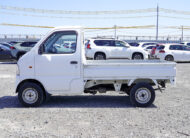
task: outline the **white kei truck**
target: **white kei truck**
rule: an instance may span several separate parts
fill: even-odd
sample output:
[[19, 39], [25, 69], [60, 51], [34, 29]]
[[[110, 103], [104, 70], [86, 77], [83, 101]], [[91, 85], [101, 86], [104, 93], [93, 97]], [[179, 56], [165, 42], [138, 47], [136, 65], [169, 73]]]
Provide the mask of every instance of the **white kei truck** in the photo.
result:
[[97, 92], [104, 93], [107, 91], [114, 91], [120, 93], [128, 94], [131, 102], [135, 107], [146, 107], [151, 105], [155, 99], [155, 90], [160, 90], [164, 89], [167, 83], [175, 84], [176, 74], [176, 63], [172, 62], [164, 61], [138, 60], [86, 60], [85, 56], [84, 35], [83, 27], [72, 26], [74, 27], [57, 27], [53, 29], [43, 38], [27, 53], [22, 57], [21, 57], [17, 63], [16, 86], [16, 93], [18, 93], [18, 99], [23, 106], [30, 107], [36, 107], [41, 105], [46, 100], [49, 95], [76, 95], [86, 93], [96, 94]]

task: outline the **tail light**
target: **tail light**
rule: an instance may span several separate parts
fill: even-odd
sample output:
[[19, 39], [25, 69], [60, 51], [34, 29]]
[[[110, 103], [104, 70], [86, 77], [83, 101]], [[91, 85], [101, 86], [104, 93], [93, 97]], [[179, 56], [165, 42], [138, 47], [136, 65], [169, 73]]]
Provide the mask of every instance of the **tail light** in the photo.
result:
[[12, 46], [9, 48], [14, 49], [16, 48]]
[[87, 49], [91, 49], [90, 44], [88, 44], [87, 47]]
[[164, 50], [160, 50], [159, 53], [165, 53], [165, 51]]

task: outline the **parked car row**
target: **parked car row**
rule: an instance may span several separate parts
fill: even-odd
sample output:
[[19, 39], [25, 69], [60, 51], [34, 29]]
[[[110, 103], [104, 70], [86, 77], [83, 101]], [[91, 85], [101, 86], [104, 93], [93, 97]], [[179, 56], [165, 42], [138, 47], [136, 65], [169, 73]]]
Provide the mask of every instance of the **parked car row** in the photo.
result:
[[130, 59], [134, 60], [153, 59], [157, 59], [171, 61], [177, 61], [175, 62], [182, 61], [190, 61], [190, 42], [174, 43], [160, 44], [157, 42], [142, 42], [138, 43], [136, 42], [128, 43], [124, 41], [111, 39], [88, 39], [85, 45], [86, 55], [88, 59], [100, 60], [113, 59]]
[[[170, 43], [166, 44], [160, 44], [156, 42], [136, 42], [128, 43], [124, 41], [111, 39], [88, 39], [85, 44], [86, 58], [89, 59], [99, 60], [114, 59], [120, 59], [141, 60], [146, 60], [150, 58], [153, 59], [157, 59], [171, 61], [190, 61], [190, 42], [182, 42], [179, 44]], [[12, 41], [10, 42], [1, 42], [0, 45], [0, 60], [6, 60], [15, 59], [17, 60], [32, 48], [38, 42], [34, 41], [20, 42]], [[60, 48], [64, 47], [63, 48], [69, 49], [72, 51], [76, 47], [76, 43], [66, 43], [65, 41], [64, 46], [54, 46], [60, 49]]]
[[142, 48], [149, 53], [150, 57], [154, 59], [167, 60], [167, 61], [184, 62], [189, 62], [190, 60], [190, 42], [172, 43], [160, 44], [156, 42], [144, 42], [140, 43], [134, 42], [133, 43], [129, 43], [131, 46], [136, 47], [140, 47]]
[[34, 45], [38, 42], [34, 41], [20, 42], [10, 41], [12, 42], [1, 42], [0, 45], [0, 60], [8, 60], [15, 59], [17, 60], [27, 52], [30, 51], [31, 48], [35, 46]]
[[161, 44], [157, 46], [152, 49], [152, 57], [157, 58], [161, 60], [174, 61], [178, 62], [181, 61], [190, 61], [190, 47], [186, 45], [180, 44]]

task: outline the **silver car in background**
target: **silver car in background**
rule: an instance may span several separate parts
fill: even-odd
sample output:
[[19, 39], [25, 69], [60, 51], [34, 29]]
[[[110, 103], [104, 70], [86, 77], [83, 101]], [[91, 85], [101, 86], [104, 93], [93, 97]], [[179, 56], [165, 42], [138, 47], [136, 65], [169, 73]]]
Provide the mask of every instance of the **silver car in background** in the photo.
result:
[[33, 46], [34, 48], [34, 45], [38, 42], [33, 42], [29, 41], [31, 42], [23, 42], [15, 43], [17, 44], [13, 45], [15, 47], [11, 50], [11, 54], [13, 58], [17, 60], [26, 53], [32, 49]]

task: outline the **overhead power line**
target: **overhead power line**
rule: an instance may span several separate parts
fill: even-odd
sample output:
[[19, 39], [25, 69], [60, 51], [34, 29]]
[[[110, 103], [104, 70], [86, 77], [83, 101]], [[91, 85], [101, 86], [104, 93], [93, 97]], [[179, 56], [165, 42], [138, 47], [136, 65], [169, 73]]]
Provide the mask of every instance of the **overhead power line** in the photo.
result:
[[42, 28], [53, 28], [55, 27], [49, 26], [43, 26], [31, 25], [27, 25], [15, 24], [1, 23], [0, 25], [7, 26], [12, 26], [25, 27], [29, 27]]
[[[96, 29], [96, 31], [100, 30], [104, 30], [117, 29], [152, 29], [156, 27], [155, 25], [146, 25], [142, 26], [118, 26], [114, 27], [116, 26], [110, 27], [87, 27], [83, 28], [86, 30], [91, 30], [95, 31]], [[5, 26], [12, 26], [23, 27], [27, 27], [42, 28], [55, 28], [52, 26], [45, 26], [35, 25], [31, 25], [15, 24], [5, 23], [1, 23], [0, 25]], [[160, 26], [160, 28], [165, 29], [181, 29], [181, 26]], [[183, 29], [186, 30], [190, 30], [190, 26], [183, 26]]]
[[58, 10], [52, 10], [44, 9], [28, 8], [19, 7], [7, 6], [2, 6], [1, 4], [0, 9], [7, 10], [19, 11], [26, 12], [38, 13], [47, 14], [45, 13], [52, 14], [65, 14], [82, 15], [95, 15], [112, 14], [128, 14], [143, 13], [147, 13], [154, 12], [157, 10], [154, 8], [143, 9], [131, 10], [125, 10], [109, 11], [74, 11]]
[[[7, 26], [13, 26], [28, 27], [43, 28], [55, 28], [52, 26], [46, 26], [34, 25], [30, 25], [16, 24], [2, 23], [0, 25]], [[116, 29], [133, 29], [134, 28], [139, 29], [143, 29], [155, 27], [155, 25], [147, 25], [143, 26], [125, 26], [127, 27], [121, 26], [117, 26]], [[93, 30], [98, 29], [105, 29], [103, 30], [110, 29], [115, 29], [115, 27], [93, 27], [89, 28], [91, 27], [87, 27], [83, 29], [89, 29]]]
[[112, 17], [114, 16], [110, 17], [71, 17], [57, 16], [53, 16], [39, 15], [35, 15], [18, 13], [4, 12], [0, 12], [0, 14], [14, 15], [19, 16], [23, 16], [38, 17], [43, 18], [43, 17], [47, 18], [51, 18], [66, 19], [125, 19], [138, 18], [136, 19], [141, 18], [148, 18], [155, 17], [155, 15], [143, 16], [135, 16], [121, 17]]
[[190, 18], [182, 17], [170, 16], [166, 16], [160, 15], [160, 17], [166, 18], [177, 19], [181, 19], [190, 20]]
[[[151, 18], [156, 17], [156, 15], [140, 16], [133, 16], [113, 17], [114, 16], [106, 17], [96, 17], [98, 16], [92, 17], [93, 16], [89, 17], [73, 17], [69, 16], [71, 17], [57, 16], [53, 16], [39, 15], [35, 15], [22, 13], [18, 13], [4, 12], [0, 12], [0, 14], [12, 15], [19, 16], [24, 16], [35, 17], [46, 18], [50, 18], [65, 19], [78, 19], [76, 20], [81, 19], [132, 19], [137, 18], [135, 19], [144, 18]], [[190, 20], [190, 18], [175, 16], [170, 16], [160, 15], [160, 17], [164, 18], [179, 19]]]
[[173, 13], [177, 14], [190, 15], [190, 11], [184, 11], [174, 10], [170, 9], [160, 8], [160, 11], [167, 13]]

